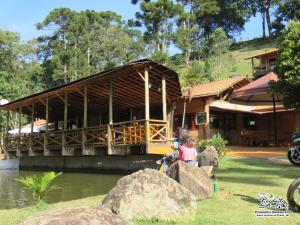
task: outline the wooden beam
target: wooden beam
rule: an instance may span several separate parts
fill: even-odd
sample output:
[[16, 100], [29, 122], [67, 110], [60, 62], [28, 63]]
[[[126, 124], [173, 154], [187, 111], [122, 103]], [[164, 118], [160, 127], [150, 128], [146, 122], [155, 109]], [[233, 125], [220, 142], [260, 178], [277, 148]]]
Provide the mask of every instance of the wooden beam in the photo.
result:
[[8, 150], [8, 145], [9, 129], [9, 123], [10, 115], [10, 111], [7, 111], [6, 114], [6, 120], [5, 135], [5, 140], [4, 145], [6, 153]]
[[111, 155], [112, 153], [112, 145], [111, 147], [112, 139], [112, 130], [111, 130], [113, 122], [113, 83], [112, 79], [110, 79], [109, 86], [109, 123], [107, 127], [108, 137], [107, 136], [108, 155]]
[[32, 104], [31, 119], [31, 136], [33, 133], [34, 126], [35, 114], [35, 105], [33, 102]]
[[109, 85], [109, 124], [113, 124], [113, 87], [112, 80], [110, 80]]
[[66, 91], [64, 94], [64, 130], [67, 130], [67, 121], [68, 117], [67, 119], [68, 113], [68, 94]]
[[22, 126], [21, 122], [22, 108], [21, 104], [19, 107], [18, 120], [18, 137], [17, 148], [18, 154], [20, 154], [21, 148], [21, 127], [22, 129], [21, 124]]
[[186, 98], [184, 98], [184, 107], [183, 105], [184, 109], [183, 107], [183, 113], [182, 124], [182, 128], [184, 128], [185, 123], [185, 119], [186, 105]]
[[[64, 98], [61, 96], [59, 95], [61, 94], [55, 93], [56, 96], [63, 102], [65, 102], [65, 98]], [[65, 92], [65, 96], [66, 94], [68, 92]]]
[[141, 72], [139, 71], [134, 67], [133, 66], [134, 69], [141, 78], [144, 82], [145, 80], [145, 79]]
[[166, 83], [165, 76], [163, 76], [162, 79], [162, 104], [163, 120], [166, 121], [167, 119], [167, 107], [166, 92]]
[[86, 128], [88, 127], [88, 89], [86, 85], [84, 88], [84, 110], [83, 108], [84, 114], [84, 118], [83, 118], [84, 120], [83, 127]]
[[145, 119], [148, 120], [150, 119], [150, 106], [149, 89], [149, 73], [147, 68], [146, 68], [144, 73], [145, 75], [144, 74], [145, 80], [144, 84], [145, 92]]
[[49, 99], [47, 96], [46, 101], [45, 113], [46, 117], [45, 115], [46, 123], [46, 133], [48, 133], [49, 127], [48, 129], [49, 117]]
[[144, 75], [145, 80], [144, 84], [145, 92], [145, 121], [146, 119], [145, 126], [145, 132], [146, 148], [146, 152], [148, 152], [148, 148], [150, 143], [150, 122], [149, 124], [150, 116], [150, 106], [149, 89], [149, 75], [148, 68], [145, 68]]

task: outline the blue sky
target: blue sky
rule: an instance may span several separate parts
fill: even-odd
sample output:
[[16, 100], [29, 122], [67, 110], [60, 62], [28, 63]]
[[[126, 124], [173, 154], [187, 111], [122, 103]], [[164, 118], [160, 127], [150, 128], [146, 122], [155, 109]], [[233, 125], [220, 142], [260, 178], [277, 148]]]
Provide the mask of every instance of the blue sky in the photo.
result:
[[[77, 11], [88, 9], [92, 9], [98, 11], [104, 11], [108, 10], [113, 11], [121, 15], [125, 20], [134, 18], [135, 12], [139, 9], [138, 5], [132, 5], [130, 0], [9, 0], [0, 0], [0, 28], [5, 29], [19, 33], [21, 37], [21, 39], [25, 41], [34, 38], [41, 34], [41, 31], [36, 31], [35, 24], [42, 21], [46, 17], [49, 12], [55, 8], [62, 7], [67, 7]], [[260, 17], [251, 18], [251, 20], [245, 25], [245, 31], [242, 32], [240, 36], [236, 37], [237, 40], [241, 39], [250, 39], [256, 37], [261, 36], [262, 31]], [[176, 50], [173, 46], [170, 50], [171, 55]]]

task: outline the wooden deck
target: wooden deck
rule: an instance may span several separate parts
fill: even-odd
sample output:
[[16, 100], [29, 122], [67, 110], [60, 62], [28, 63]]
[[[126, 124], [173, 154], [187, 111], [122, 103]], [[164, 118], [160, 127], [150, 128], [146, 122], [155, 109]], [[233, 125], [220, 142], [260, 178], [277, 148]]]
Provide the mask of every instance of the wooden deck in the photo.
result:
[[[8, 137], [5, 141], [7, 152], [11, 154], [15, 154], [20, 156], [25, 155], [43, 155], [47, 156], [56, 155], [88, 155], [109, 154], [109, 148], [113, 149], [111, 154], [122, 155], [126, 155], [131, 153], [132, 149], [149, 154], [166, 154], [171, 152], [171, 146], [168, 140], [168, 122], [160, 120], [138, 120], [134, 121], [129, 121], [94, 127], [83, 128], [74, 130], [60, 131], [51, 131], [44, 133], [40, 133], [24, 134]], [[147, 134], [146, 127], [149, 127], [149, 134]]]

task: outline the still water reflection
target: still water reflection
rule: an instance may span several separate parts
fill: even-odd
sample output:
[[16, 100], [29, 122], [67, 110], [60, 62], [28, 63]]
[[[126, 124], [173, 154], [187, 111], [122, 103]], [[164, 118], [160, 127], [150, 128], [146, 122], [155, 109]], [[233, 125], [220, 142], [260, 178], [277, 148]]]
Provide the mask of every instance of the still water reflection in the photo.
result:
[[[117, 182], [121, 175], [90, 174], [87, 173], [63, 173], [62, 176], [58, 177], [54, 183], [61, 187], [61, 188], [57, 190], [51, 191], [47, 194], [46, 201], [49, 203], [53, 203], [63, 201], [67, 201], [97, 195], [106, 194]], [[26, 176], [36, 174], [41, 174], [41, 172], [24, 171], [12, 170], [0, 170], [0, 209], [6, 209], [18, 207], [23, 207], [28, 206], [34, 204], [31, 192], [25, 189], [20, 183], [14, 180], [22, 176]]]

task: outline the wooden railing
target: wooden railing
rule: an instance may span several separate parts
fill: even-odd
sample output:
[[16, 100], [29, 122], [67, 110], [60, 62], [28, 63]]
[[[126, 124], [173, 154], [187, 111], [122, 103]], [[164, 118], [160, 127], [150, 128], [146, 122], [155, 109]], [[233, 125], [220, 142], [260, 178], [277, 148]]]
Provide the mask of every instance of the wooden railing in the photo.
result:
[[54, 131], [56, 132], [52, 132], [46, 133], [44, 134], [46, 143], [45, 144], [46, 147], [50, 149], [51, 148], [60, 148], [62, 145], [62, 131]]
[[145, 120], [137, 120], [135, 121], [130, 121], [112, 124], [111, 126], [112, 136], [112, 141], [113, 145], [125, 145], [140, 144], [144, 144], [146, 143], [145, 130]]
[[82, 129], [78, 129], [74, 130], [66, 131], [64, 133], [64, 145], [67, 146], [73, 146], [82, 145]]
[[[50, 149], [59, 148], [63, 146], [98, 145], [107, 146], [109, 138], [112, 145], [142, 145], [148, 143], [166, 142], [168, 135], [168, 122], [159, 120], [137, 120], [133, 121], [129, 121], [94, 127], [89, 127], [85, 129], [80, 129], [65, 131], [57, 131], [44, 133], [22, 134], [20, 137], [16, 136], [11, 136], [6, 140], [6, 144], [8, 151], [26, 150], [30, 149], [37, 150], [43, 150], [45, 147]], [[148, 137], [146, 137], [147, 129], [149, 132]], [[147, 123], [149, 127], [147, 128]]]
[[16, 136], [12, 136], [7, 138], [6, 137], [5, 144], [7, 147], [6, 146], [6, 151], [17, 151], [18, 147], [18, 142], [19, 138]]
[[168, 134], [168, 124], [166, 121], [154, 120], [150, 120], [150, 142], [164, 142], [167, 140]]
[[20, 150], [21, 150], [25, 151], [29, 149], [30, 145], [30, 134], [21, 134], [18, 141], [19, 141], [18, 143]]
[[42, 133], [33, 133], [31, 136], [31, 141], [32, 141], [31, 145], [32, 149], [43, 149], [44, 145], [44, 137]]
[[102, 126], [98, 127], [91, 127], [84, 129], [85, 133], [85, 144], [92, 145], [107, 145], [107, 126]]

